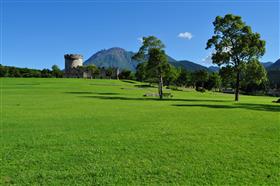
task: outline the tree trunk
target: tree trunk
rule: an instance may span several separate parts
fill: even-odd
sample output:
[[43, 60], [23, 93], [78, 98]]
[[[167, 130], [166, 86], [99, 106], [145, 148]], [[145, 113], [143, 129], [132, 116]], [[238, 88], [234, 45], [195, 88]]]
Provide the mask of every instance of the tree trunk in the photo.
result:
[[240, 81], [240, 71], [237, 71], [236, 81], [235, 96], [235, 101], [239, 101], [239, 95]]
[[160, 74], [159, 82], [158, 91], [160, 99], [164, 98], [163, 97], [163, 89], [162, 91], [163, 87], [163, 79], [161, 75]]

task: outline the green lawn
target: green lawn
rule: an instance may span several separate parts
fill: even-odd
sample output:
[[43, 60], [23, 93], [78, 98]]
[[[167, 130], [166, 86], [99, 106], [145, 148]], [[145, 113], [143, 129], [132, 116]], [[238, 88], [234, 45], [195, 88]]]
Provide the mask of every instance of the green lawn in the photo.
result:
[[240, 103], [235, 103], [233, 95], [209, 92], [205, 93], [200, 93], [192, 91], [172, 91], [174, 97], [168, 100], [159, 101], [154, 98], [144, 98], [144, 94], [150, 92], [156, 92], [156, 89], [140, 87], [138, 82], [125, 82], [114, 80], [54, 79], [1, 79], [2, 102], [1, 107], [1, 171], [0, 184], [32, 185], [37, 184], [52, 185], [153, 185], [280, 185], [280, 105], [271, 102], [277, 98], [266, 97], [240, 96]]

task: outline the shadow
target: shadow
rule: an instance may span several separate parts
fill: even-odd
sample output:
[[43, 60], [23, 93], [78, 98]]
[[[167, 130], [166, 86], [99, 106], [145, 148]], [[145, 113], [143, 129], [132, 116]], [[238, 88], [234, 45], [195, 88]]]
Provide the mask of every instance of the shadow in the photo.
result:
[[132, 84], [136, 84], [136, 82], [135, 81], [127, 80], [120, 80], [123, 82]]
[[194, 99], [179, 99], [169, 98], [165, 98], [161, 100], [157, 97], [140, 97], [136, 98], [132, 97], [128, 97], [112, 96], [97, 96], [93, 95], [91, 96], [82, 96], [85, 98], [101, 99], [106, 100], [127, 100], [138, 101], [136, 100], [145, 101], [177, 101], [194, 102], [232, 102], [234, 101], [226, 100], [214, 100], [206, 99], [202, 100]]
[[108, 84], [104, 83], [91, 83], [88, 85], [101, 86], [122, 86], [118, 84], [114, 84], [106, 83]]
[[184, 107], [203, 107], [207, 108], [222, 109], [245, 109], [261, 111], [279, 112], [280, 114], [280, 106], [273, 105], [259, 104], [255, 104], [241, 103], [237, 103], [233, 105], [218, 105], [200, 104], [174, 104], [171, 106]]
[[82, 91], [80, 92], [64, 92], [68, 94], [84, 95], [90, 94], [103, 95], [119, 95], [119, 93], [109, 93], [111, 92], [103, 93], [99, 93], [93, 92], [83, 91], [85, 92]]
[[25, 86], [36, 85], [40, 85], [40, 83], [21, 83], [19, 84], [15, 84], [18, 85]]
[[154, 88], [154, 86], [147, 84], [142, 84], [140, 85], [134, 85], [135, 87], [140, 88]]
[[[185, 107], [202, 107], [216, 109], [244, 109], [262, 111], [279, 112], [280, 114], [280, 106], [276, 105], [262, 104], [240, 103], [236, 103], [233, 101], [229, 100], [225, 100], [205, 99], [182, 99], [166, 98], [162, 100], [156, 97], [150, 98], [152, 97], [141, 97], [137, 98], [133, 97], [110, 96], [105, 96], [108, 95], [114, 95], [114, 93], [96, 93], [100, 95], [93, 95], [83, 96], [81, 97], [93, 99], [112, 100], [116, 100], [137, 101], [161, 101], [166, 102], [164, 101], [174, 102], [178, 101], [185, 102], [203, 102], [200, 104], [201, 103], [195, 104], [173, 104], [170, 106]], [[228, 102], [229, 103], [234, 103], [231, 105], [222, 105], [206, 104], [202, 104], [206, 102], [219, 103], [224, 103]]]

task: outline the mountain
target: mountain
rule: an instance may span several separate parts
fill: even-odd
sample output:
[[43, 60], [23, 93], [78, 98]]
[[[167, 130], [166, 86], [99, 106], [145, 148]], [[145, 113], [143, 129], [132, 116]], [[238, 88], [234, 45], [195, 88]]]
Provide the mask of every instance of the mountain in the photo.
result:
[[136, 68], [139, 62], [135, 60], [131, 59], [131, 57], [135, 54], [132, 52], [130, 52], [123, 49], [121, 48], [115, 47], [105, 50], [105, 49], [98, 52], [93, 55], [88, 59], [84, 62], [84, 65], [88, 65], [93, 64], [97, 66], [98, 67], [103, 67], [107, 68], [110, 67], [117, 67], [121, 69], [125, 69], [133, 71], [135, 71]]
[[178, 67], [183, 68], [189, 71], [195, 71], [200, 70], [213, 71], [211, 70], [206, 67], [190, 61], [186, 60], [183, 60], [179, 61], [174, 61], [169, 63], [176, 67], [178, 68], [180, 68]]
[[220, 68], [216, 66], [211, 66], [207, 68], [210, 70], [208, 71], [215, 72], [219, 72]]
[[273, 63], [274, 62], [261, 62], [261, 63], [265, 68], [269, 68]]
[[[86, 66], [92, 64], [96, 65], [98, 67], [106, 67], [104, 68], [113, 67], [119, 68], [122, 70], [126, 69], [128, 70], [135, 71], [137, 66], [139, 63], [138, 61], [131, 59], [132, 57], [135, 53], [128, 51], [118, 47], [113, 47], [115, 48], [105, 49], [100, 51], [94, 54], [88, 59], [84, 62], [85, 67]], [[216, 72], [218, 67], [212, 67], [208, 69], [207, 67], [203, 66], [187, 60], [177, 61], [173, 58], [167, 55], [167, 56], [169, 63], [176, 67], [179, 67], [184, 68], [189, 71], [204, 70], [206, 70], [210, 72]]]
[[280, 70], [280, 59], [278, 59], [275, 63], [271, 64], [268, 68], [268, 70]]

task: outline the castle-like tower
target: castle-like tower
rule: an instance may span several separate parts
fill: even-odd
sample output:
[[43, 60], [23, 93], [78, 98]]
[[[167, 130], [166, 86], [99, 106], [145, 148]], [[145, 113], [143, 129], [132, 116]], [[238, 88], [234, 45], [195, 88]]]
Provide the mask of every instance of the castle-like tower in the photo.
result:
[[83, 66], [83, 56], [78, 54], [66, 54], [64, 55], [65, 63], [65, 77], [78, 77], [82, 76], [80, 70], [77, 68]]

